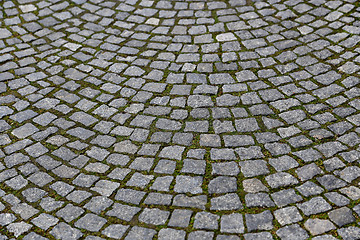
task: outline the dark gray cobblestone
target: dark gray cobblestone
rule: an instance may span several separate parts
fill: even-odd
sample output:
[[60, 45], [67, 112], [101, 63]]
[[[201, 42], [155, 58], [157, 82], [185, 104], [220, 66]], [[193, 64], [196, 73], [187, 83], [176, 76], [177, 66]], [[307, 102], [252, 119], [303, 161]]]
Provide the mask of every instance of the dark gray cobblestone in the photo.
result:
[[360, 239], [359, 217], [360, 179], [360, 3], [355, 0], [326, 1], [322, 0], [117, 0], [6, 0], [0, 7], [0, 239], [123, 239], [127, 240], [168, 239], [264, 240], [269, 239]]

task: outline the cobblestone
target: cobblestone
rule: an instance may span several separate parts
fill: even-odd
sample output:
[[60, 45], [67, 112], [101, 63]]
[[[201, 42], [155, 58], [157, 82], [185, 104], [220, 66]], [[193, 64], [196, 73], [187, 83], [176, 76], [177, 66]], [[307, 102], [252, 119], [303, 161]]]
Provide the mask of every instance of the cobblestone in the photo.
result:
[[73, 0], [41, 1], [9, 0], [0, 5], [0, 159], [0, 224], [2, 228], [0, 239], [153, 239], [305, 239], [358, 239], [360, 232], [358, 225], [360, 191], [358, 187], [360, 130], [359, 72], [359, 2], [352, 0], [325, 1], [239, 0], [182, 1], [144, 0]]

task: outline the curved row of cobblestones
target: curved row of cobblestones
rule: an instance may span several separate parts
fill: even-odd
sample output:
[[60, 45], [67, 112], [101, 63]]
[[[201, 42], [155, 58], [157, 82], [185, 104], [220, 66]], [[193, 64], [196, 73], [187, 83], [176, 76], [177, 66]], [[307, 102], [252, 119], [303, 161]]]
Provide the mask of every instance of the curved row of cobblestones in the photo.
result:
[[189, 239], [244, 240], [360, 239], [359, 137], [360, 131], [360, 3], [355, 0], [268, 0], [264, 1], [224, 0], [214, 1], [110, 0], [5, 0], [0, 5], [0, 239], [77, 239], [174, 240]]

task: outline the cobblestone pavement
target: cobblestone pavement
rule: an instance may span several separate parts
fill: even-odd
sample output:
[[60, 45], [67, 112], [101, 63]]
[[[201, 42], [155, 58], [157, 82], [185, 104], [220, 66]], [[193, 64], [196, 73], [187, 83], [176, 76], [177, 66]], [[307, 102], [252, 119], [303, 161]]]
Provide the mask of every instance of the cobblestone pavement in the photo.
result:
[[356, 0], [286, 0], [247, 1], [243, 0], [205, 1], [115, 0], [5, 0], [0, 6], [0, 239], [77, 239], [174, 240], [189, 239], [244, 240], [360, 239], [359, 217], [360, 213], [360, 87], [360, 3]]

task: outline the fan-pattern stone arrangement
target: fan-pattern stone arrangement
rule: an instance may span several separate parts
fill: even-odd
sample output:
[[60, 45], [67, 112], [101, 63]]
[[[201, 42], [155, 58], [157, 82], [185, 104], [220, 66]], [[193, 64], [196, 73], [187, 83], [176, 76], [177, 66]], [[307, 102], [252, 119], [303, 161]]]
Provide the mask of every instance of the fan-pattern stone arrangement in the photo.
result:
[[360, 239], [359, 217], [360, 213], [360, 147], [360, 3], [356, 0], [272, 0], [256, 1], [234, 0], [202, 1], [188, 0], [4, 0], [0, 7], [0, 239], [58, 239], [193, 240], [255, 240], [260, 239], [303, 240]]

